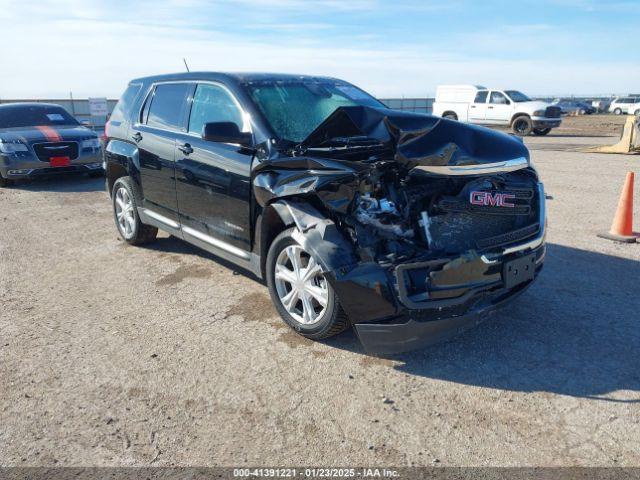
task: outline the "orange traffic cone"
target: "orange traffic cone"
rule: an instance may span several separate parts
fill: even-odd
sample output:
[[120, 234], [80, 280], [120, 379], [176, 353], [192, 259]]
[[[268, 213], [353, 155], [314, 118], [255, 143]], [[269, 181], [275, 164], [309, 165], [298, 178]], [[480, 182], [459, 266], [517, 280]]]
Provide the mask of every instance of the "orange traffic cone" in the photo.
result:
[[617, 209], [610, 231], [598, 234], [599, 237], [627, 243], [635, 243], [640, 235], [634, 234], [632, 229], [633, 217], [633, 201], [634, 173], [628, 171]]

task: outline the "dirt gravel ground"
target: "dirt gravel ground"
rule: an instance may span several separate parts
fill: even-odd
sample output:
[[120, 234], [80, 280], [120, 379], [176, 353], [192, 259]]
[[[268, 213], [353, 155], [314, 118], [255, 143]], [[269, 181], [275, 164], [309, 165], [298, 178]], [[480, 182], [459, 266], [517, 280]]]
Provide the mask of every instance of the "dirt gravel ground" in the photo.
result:
[[[117, 236], [102, 181], [83, 178], [60, 178], [0, 189], [0, 464], [5, 466], [252, 465], [306, 465], [623, 466], [640, 465], [640, 244], [623, 245], [596, 238], [596, 232], [609, 227], [626, 171], [640, 171], [640, 156], [597, 155], [562, 150], [561, 145], [588, 142], [559, 132], [548, 137], [527, 139], [548, 193], [549, 247], [545, 269], [536, 285], [505, 310], [477, 328], [445, 344], [388, 359], [366, 355], [351, 331], [324, 343], [307, 342], [286, 328], [273, 310], [264, 285], [201, 251], [166, 235], [145, 249], [127, 246]], [[615, 138], [588, 140], [614, 143]]]

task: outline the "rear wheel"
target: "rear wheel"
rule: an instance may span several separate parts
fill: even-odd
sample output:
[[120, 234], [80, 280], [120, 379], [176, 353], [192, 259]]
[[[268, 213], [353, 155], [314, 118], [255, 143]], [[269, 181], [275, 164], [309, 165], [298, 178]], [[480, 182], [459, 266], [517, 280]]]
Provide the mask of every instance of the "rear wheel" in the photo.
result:
[[348, 327], [348, 318], [340, 306], [337, 296], [325, 276], [321, 266], [312, 255], [303, 249], [291, 236], [293, 228], [284, 231], [274, 239], [268, 253], [266, 265], [267, 283], [272, 300], [284, 321], [299, 334], [305, 337], [316, 340], [327, 338], [340, 333]]
[[452, 120], [458, 120], [458, 117], [456, 113], [452, 112], [447, 112], [443, 114], [443, 118], [449, 119]]
[[158, 228], [143, 224], [140, 219], [138, 213], [132, 185], [129, 177], [120, 177], [114, 184], [112, 192], [112, 200], [115, 222], [121, 237], [129, 244], [136, 245], [150, 242], [156, 239]]
[[513, 120], [512, 127], [513, 132], [520, 136], [526, 136], [530, 134], [533, 129], [533, 125], [531, 119], [527, 116], [523, 115], [517, 117]]
[[1, 173], [0, 174], [0, 188], [6, 187], [10, 185], [11, 185], [12, 181], [3, 177]]
[[613, 112], [616, 115], [620, 115], [622, 114], [622, 110], [619, 108], [615, 108]]
[[640, 116], [640, 109], [639, 109], [635, 111], [634, 114], [636, 116]]
[[538, 136], [544, 136], [551, 132], [551, 128], [534, 128], [533, 131], [534, 134]]

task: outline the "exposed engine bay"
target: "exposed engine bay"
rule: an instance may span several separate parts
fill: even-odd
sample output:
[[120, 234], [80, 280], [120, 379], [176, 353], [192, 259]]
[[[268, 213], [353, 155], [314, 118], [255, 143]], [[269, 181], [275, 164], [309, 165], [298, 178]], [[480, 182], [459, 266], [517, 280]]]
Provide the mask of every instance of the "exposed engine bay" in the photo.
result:
[[457, 177], [433, 178], [416, 169], [404, 175], [391, 165], [385, 165], [381, 168], [374, 168], [360, 183], [352, 212], [341, 219], [344, 227], [357, 247], [360, 259], [394, 263], [410, 258], [449, 255], [471, 250], [485, 250], [526, 238], [537, 233], [539, 226], [534, 206], [537, 199], [535, 174], [530, 170], [526, 170], [477, 178]]
[[[534, 236], [540, 231], [538, 178], [534, 169], [529, 166], [529, 153], [521, 141], [498, 132], [431, 117], [359, 107], [340, 107], [299, 145], [275, 145], [277, 152], [273, 158], [265, 158], [254, 170], [254, 193], [259, 204], [263, 206], [290, 198], [314, 209], [317, 216], [331, 220], [343, 237], [349, 240], [358, 261], [388, 265], [456, 256], [470, 251], [484, 252]], [[516, 168], [502, 168], [510, 162], [517, 162]]]

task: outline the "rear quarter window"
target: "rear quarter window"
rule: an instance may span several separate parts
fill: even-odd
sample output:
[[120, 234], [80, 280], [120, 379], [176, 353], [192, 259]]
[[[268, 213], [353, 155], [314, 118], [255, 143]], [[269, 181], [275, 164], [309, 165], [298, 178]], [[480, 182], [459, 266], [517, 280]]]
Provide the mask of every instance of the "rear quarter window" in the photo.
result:
[[113, 110], [110, 119], [118, 122], [127, 121], [130, 117], [134, 102], [142, 86], [141, 84], [130, 84], [120, 98]]

